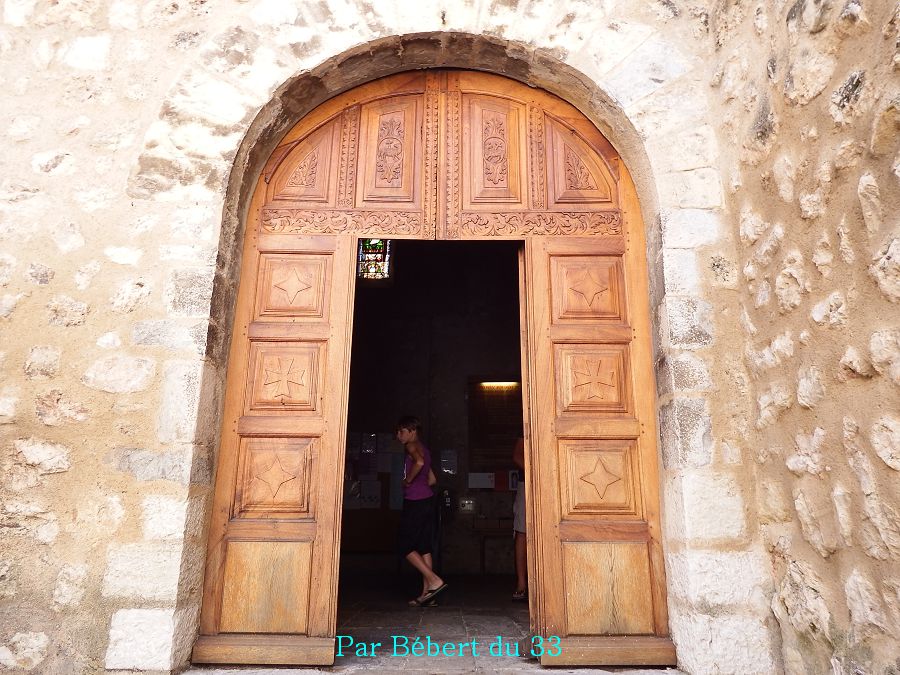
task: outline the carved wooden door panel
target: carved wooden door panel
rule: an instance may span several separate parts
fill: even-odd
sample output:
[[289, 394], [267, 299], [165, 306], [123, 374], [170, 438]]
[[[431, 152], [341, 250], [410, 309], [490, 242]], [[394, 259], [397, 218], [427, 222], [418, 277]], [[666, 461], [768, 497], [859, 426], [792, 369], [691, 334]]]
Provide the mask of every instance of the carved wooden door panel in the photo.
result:
[[357, 235], [383, 233], [396, 237], [434, 238], [434, 162], [427, 173], [423, 168], [426, 140], [435, 146], [436, 123], [426, 132], [426, 112], [434, 123], [436, 102], [424, 95], [428, 74], [414, 73], [367, 86], [318, 108], [292, 130], [272, 155], [260, 179], [249, 210], [232, 346], [229, 358], [225, 406], [207, 558], [200, 636], [193, 651], [194, 662], [268, 664], [332, 664], [334, 656], [340, 516]]
[[537, 630], [541, 635], [563, 637], [557, 649], [548, 644], [541, 662], [547, 664], [674, 664], [674, 649], [668, 637], [663, 561], [660, 543], [655, 431], [643, 369], [649, 367], [649, 335], [628, 304], [629, 286], [624, 236], [590, 239], [537, 237], [527, 242], [530, 364], [531, 455], [533, 475], [534, 571], [540, 609]]
[[634, 186], [616, 151], [589, 120], [569, 105], [544, 92], [491, 75], [455, 71], [447, 75], [447, 170], [441, 177], [448, 197], [437, 235], [442, 238], [479, 239], [513, 238], [525, 240], [525, 328], [524, 363], [527, 380], [528, 516], [532, 629], [538, 636], [563, 638], [556, 649], [546, 642], [542, 663], [614, 665], [675, 664], [675, 651], [668, 634], [664, 568], [660, 535], [655, 412], [644, 232]]

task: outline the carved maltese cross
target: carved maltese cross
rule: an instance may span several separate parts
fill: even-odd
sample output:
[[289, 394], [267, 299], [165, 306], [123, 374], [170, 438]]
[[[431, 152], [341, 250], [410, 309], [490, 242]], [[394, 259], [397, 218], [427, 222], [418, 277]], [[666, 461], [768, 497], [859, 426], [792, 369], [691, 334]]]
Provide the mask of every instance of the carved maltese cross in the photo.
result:
[[270, 398], [281, 398], [283, 403], [285, 398], [293, 398], [291, 391], [290, 385], [294, 385], [298, 387], [304, 387], [305, 370], [294, 368], [294, 359], [281, 359], [277, 359], [278, 368], [265, 368], [266, 377], [264, 381], [264, 386], [275, 385], [274, 392]]
[[580, 480], [590, 484], [595, 488], [601, 500], [605, 498], [605, 493], [611, 485], [621, 480], [621, 476], [616, 475], [608, 469], [602, 459], [598, 457], [597, 461], [593, 469], [589, 472], [580, 476]]
[[603, 360], [599, 358], [596, 362], [591, 360], [585, 361], [582, 367], [584, 371], [574, 370], [575, 381], [574, 388], [579, 389], [586, 386], [586, 389], [581, 389], [579, 393], [585, 394], [584, 400], [597, 398], [606, 400], [606, 392], [604, 388], [615, 389], [616, 383], [615, 371], [611, 368], [603, 373]]
[[596, 273], [589, 269], [584, 269], [574, 277], [570, 290], [582, 296], [589, 307], [593, 308], [594, 301], [598, 295], [601, 295], [609, 290], [609, 286], [603, 283], [596, 278]]
[[275, 287], [285, 292], [287, 296], [289, 304], [293, 305], [298, 294], [312, 287], [311, 285], [302, 280], [299, 275], [298, 271], [296, 267], [292, 267], [286, 276], [275, 284]]
[[256, 478], [266, 484], [271, 492], [273, 501], [275, 499], [280, 488], [284, 484], [296, 478], [295, 475], [285, 471], [277, 455], [275, 455], [275, 459], [271, 465], [263, 473], [257, 474]]

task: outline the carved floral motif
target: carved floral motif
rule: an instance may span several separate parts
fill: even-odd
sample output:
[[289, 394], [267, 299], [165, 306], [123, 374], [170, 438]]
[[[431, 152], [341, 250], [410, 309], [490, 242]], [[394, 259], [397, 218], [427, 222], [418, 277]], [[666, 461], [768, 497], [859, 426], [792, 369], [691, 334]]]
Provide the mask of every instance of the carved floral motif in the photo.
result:
[[507, 146], [505, 122], [502, 116], [496, 113], [492, 114], [485, 112], [483, 123], [483, 158], [485, 179], [496, 186], [506, 181], [508, 170]]
[[311, 187], [315, 184], [318, 165], [318, 148], [316, 148], [304, 158], [298, 166], [293, 171], [287, 183], [287, 187], [300, 187], [307, 188]]
[[567, 190], [596, 190], [597, 187], [587, 167], [577, 154], [569, 146], [565, 146], [565, 166], [566, 186]]
[[392, 187], [398, 186], [400, 181], [403, 157], [403, 140], [404, 136], [403, 119], [398, 114], [389, 116], [383, 116], [379, 124], [376, 157], [377, 182], [383, 182]]
[[458, 237], [462, 234], [481, 236], [528, 235], [597, 235], [618, 236], [622, 234], [621, 215], [619, 211], [595, 211], [591, 212], [521, 212], [483, 213], [463, 212], [458, 230], [448, 233], [453, 237]]
[[417, 212], [389, 211], [370, 211], [279, 209], [264, 209], [262, 216], [262, 228], [264, 232], [280, 234], [340, 234], [349, 233], [372, 234], [419, 235], [426, 237], [433, 237], [433, 231], [425, 227], [421, 214]]

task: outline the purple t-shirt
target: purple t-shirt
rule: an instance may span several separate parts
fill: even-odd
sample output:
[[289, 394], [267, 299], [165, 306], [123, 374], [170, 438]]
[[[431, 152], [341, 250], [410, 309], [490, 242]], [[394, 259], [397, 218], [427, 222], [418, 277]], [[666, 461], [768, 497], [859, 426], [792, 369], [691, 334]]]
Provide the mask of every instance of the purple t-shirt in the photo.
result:
[[[404, 486], [404, 499], [409, 500], [419, 500], [426, 499], [433, 496], [434, 492], [428, 485], [428, 475], [431, 468], [430, 450], [422, 445], [424, 464], [411, 483]], [[414, 465], [413, 457], [407, 454], [405, 460], [404, 477], [410, 474]]]

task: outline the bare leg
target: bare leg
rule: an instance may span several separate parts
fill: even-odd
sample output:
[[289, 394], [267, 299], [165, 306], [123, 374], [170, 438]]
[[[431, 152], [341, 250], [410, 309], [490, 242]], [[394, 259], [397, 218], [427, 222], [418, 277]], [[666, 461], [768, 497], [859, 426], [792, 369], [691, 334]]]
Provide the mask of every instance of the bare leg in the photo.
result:
[[[433, 570], [433, 559], [431, 553], [427, 553], [422, 556], [424, 562], [429, 569]], [[422, 597], [428, 592], [428, 584], [425, 578], [423, 576], [423, 584]]]
[[430, 554], [426, 554], [428, 557], [428, 563], [420, 553], [414, 551], [407, 554], [406, 558], [413, 566], [422, 575], [423, 579], [425, 592], [438, 588], [444, 584], [443, 579], [433, 572], [430, 566], [431, 560]]
[[516, 531], [514, 543], [515, 555], [516, 581], [516, 592], [524, 592], [527, 587], [527, 550], [526, 537], [525, 533]]

